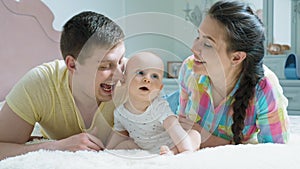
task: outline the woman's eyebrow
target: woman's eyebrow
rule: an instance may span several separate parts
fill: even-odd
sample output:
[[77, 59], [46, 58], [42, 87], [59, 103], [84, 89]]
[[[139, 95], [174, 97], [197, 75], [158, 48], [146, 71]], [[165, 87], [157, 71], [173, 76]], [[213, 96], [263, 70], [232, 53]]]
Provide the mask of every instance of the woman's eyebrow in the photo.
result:
[[213, 39], [213, 38], [209, 36], [203, 35], [203, 39], [204, 38], [208, 39], [215, 43], [217, 42]]
[[[205, 38], [210, 40], [215, 43], [217, 42], [211, 37], [206, 35], [202, 35], [203, 38]], [[197, 29], [198, 34], [200, 34], [201, 36], [201, 32], [200, 29]]]

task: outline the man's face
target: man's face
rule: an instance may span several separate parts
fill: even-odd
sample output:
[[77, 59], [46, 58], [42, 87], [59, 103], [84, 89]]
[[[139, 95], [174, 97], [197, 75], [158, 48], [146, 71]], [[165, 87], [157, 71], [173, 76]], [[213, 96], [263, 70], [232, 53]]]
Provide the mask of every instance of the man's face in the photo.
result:
[[95, 98], [98, 104], [104, 101], [108, 101], [112, 99], [112, 94], [114, 90], [115, 86], [123, 77], [123, 72], [125, 64], [124, 59], [125, 47], [123, 42], [121, 42], [113, 48], [109, 50], [98, 48], [94, 49], [91, 54], [92, 56], [85, 59], [83, 64], [79, 64], [77, 61], [76, 69], [76, 73], [73, 79], [73, 85], [75, 79], [77, 84], [78, 82], [77, 90], [80, 90], [80, 93], [90, 98]]

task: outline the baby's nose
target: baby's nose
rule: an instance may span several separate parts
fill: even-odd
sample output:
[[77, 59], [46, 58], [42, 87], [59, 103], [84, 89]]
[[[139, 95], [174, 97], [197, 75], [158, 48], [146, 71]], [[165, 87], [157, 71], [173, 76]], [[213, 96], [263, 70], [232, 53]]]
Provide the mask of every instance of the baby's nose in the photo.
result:
[[145, 83], [150, 83], [150, 80], [146, 78], [144, 78], [143, 81]]

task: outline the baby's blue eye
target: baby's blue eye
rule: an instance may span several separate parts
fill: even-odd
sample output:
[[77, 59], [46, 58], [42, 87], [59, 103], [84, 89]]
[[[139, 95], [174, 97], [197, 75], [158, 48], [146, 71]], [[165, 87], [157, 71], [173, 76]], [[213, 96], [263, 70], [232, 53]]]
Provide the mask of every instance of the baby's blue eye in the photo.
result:
[[143, 71], [139, 71], [138, 70], [137, 75], [144, 75], [144, 72]]
[[151, 77], [155, 79], [159, 79], [159, 75], [157, 74], [152, 74]]

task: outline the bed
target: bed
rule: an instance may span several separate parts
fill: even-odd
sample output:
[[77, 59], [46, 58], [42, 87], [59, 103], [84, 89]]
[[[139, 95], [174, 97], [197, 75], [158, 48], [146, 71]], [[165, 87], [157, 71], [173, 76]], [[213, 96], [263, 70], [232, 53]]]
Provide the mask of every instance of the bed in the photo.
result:
[[58, 59], [62, 58], [59, 49], [59, 44], [60, 32], [55, 30], [52, 25], [54, 18], [54, 16], [47, 6], [39, 0], [23, 0], [19, 1], [11, 0], [0, 0], [0, 20], [1, 24], [0, 33], [1, 40], [0, 41], [0, 56], [1, 60], [0, 73], [0, 82], [1, 86], [0, 93], [0, 101], [2, 101], [15, 83], [29, 70], [35, 66], [52, 60], [58, 58]]
[[[106, 150], [98, 152], [86, 151], [73, 152], [40, 150], [9, 158], [0, 161], [0, 169], [40, 169], [44, 168], [51, 169], [90, 169], [98, 168], [117, 169], [124, 168], [137, 169], [146, 168], [153, 169], [158, 168], [183, 169], [203, 169], [207, 168], [212, 169], [218, 168], [229, 169], [239, 168], [246, 169], [269, 169], [293, 169], [300, 168], [299, 156], [300, 150], [300, 116], [290, 116], [291, 124], [291, 140], [287, 145], [275, 144], [262, 144], [250, 145], [252, 144], [234, 146], [230, 145], [203, 149], [193, 153], [187, 153], [174, 156], [161, 156], [140, 150]], [[23, 0], [19, 1], [9, 0], [0, 0], [0, 18], [1, 22], [0, 37], [1, 37], [0, 52], [1, 63], [0, 70], [0, 82], [1, 86], [0, 101], [3, 100], [11, 88], [20, 78], [27, 71], [34, 66], [60, 57], [59, 44], [59, 40], [60, 32], [53, 29], [52, 24], [54, 17], [48, 7], [39, 0]], [[50, 140], [36, 140], [26, 144], [34, 144], [45, 141], [52, 141]], [[37, 125], [35, 131], [39, 130]]]
[[[98, 152], [86, 151], [69, 152], [63, 151], [53, 151], [41, 150], [34, 152], [30, 152], [23, 155], [8, 158], [4, 160], [0, 161], [0, 169], [40, 169], [44, 168], [51, 169], [93, 169], [97, 168], [114, 169], [188, 169], [257, 169], [296, 169], [300, 167], [299, 157], [300, 147], [300, 132], [296, 133], [292, 133], [290, 142], [286, 145], [278, 144], [266, 144], [229, 145], [212, 148], [207, 148], [191, 153], [186, 153], [173, 156], [166, 155], [162, 156], [148, 153], [148, 152], [140, 150], [106, 150]], [[299, 116], [294, 118], [295, 122], [300, 121]], [[35, 140], [32, 144], [40, 142]], [[299, 131], [299, 124], [296, 126], [292, 126], [292, 128], [298, 126]]]

